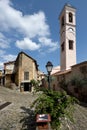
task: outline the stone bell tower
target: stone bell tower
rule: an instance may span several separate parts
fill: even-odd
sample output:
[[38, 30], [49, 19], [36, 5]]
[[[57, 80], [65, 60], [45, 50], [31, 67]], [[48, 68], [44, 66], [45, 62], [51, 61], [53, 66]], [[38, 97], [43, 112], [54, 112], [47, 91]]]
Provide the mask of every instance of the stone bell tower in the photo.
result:
[[70, 69], [71, 66], [75, 64], [76, 64], [76, 9], [70, 5], [66, 4], [61, 12], [59, 17], [60, 23], [60, 57], [61, 71], [67, 70]]

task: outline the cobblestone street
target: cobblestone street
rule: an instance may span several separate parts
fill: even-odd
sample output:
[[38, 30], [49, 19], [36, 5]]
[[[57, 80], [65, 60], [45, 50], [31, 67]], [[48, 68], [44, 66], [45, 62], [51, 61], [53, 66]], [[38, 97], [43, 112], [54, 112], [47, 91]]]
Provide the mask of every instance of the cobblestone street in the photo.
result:
[[[35, 121], [33, 119], [33, 112], [34, 111], [30, 110], [30, 106], [33, 101], [39, 96], [36, 94], [33, 95], [32, 93], [28, 92], [20, 92], [17, 90], [11, 90], [4, 87], [1, 87], [0, 85], [0, 105], [1, 105], [6, 102], [11, 102], [11, 104], [10, 104], [4, 108], [0, 110], [0, 130], [36, 130], [35, 127]], [[76, 122], [72, 123], [71, 123], [67, 120], [64, 121], [62, 126], [61, 129], [62, 130], [87, 130], [87, 106], [84, 106], [84, 107], [81, 105], [76, 104], [75, 106], [74, 117], [74, 121]]]
[[35, 130], [35, 127], [34, 127], [35, 121], [34, 123], [34, 124], [32, 124], [31, 123], [32, 119], [29, 119], [29, 115], [30, 117], [31, 118], [33, 114], [29, 107], [30, 107], [30, 105], [35, 98], [36, 100], [37, 95], [33, 95], [32, 93], [28, 92], [20, 92], [16, 90], [11, 90], [0, 86], [0, 105], [6, 102], [11, 102], [11, 104], [0, 110], [0, 130], [18, 130], [29, 129], [30, 127], [30, 130]]

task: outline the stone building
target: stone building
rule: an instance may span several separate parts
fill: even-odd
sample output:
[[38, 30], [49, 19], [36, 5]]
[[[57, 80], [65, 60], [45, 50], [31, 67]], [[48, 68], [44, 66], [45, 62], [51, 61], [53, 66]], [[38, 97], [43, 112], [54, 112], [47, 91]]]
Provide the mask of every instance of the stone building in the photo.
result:
[[31, 86], [30, 82], [32, 79], [37, 80], [38, 80], [38, 68], [37, 61], [25, 53], [24, 52], [20, 52], [17, 57], [15, 61], [11, 62], [4, 63], [4, 85], [6, 86], [10, 86], [8, 85], [14, 84], [19, 87], [23, 87], [21, 88], [25, 90], [23, 91], [31, 90]]
[[51, 87], [53, 90], [53, 86], [55, 83], [55, 90], [61, 90], [61, 88], [65, 89], [68, 93], [74, 96], [83, 101], [87, 102], [87, 61], [86, 61], [79, 63], [75, 65], [71, 66], [71, 69], [63, 71], [59, 71], [52, 75], [53, 77], [54, 75], [55, 79], [56, 80], [52, 81]]
[[[87, 70], [87, 61], [82, 62], [77, 64], [76, 61], [76, 9], [70, 5], [66, 4], [61, 12], [59, 17], [60, 23], [60, 69], [58, 69], [54, 72], [56, 73], [51, 73], [51, 77], [54, 77], [54, 80], [51, 81], [51, 89], [56, 90], [61, 90], [61, 84], [63, 88], [63, 89], [67, 90], [67, 92], [75, 96], [81, 100], [85, 100], [87, 102]], [[68, 82], [72, 81], [71, 82], [71, 83]], [[78, 85], [77, 83], [78, 81]]]
[[[59, 83], [57, 82], [59, 82], [63, 79], [64, 75], [67, 75], [70, 71], [71, 73], [71, 66], [75, 65], [76, 63], [76, 9], [70, 5], [69, 4], [65, 4], [59, 16], [60, 26], [60, 69], [58, 69], [54, 72], [56, 73], [52, 73], [52, 76], [56, 76], [55, 77], [51, 84], [52, 89], [58, 90], [61, 89], [57, 86], [59, 86]], [[54, 86], [56, 87], [53, 87]]]
[[14, 73], [15, 61], [12, 61], [4, 63], [4, 68], [3, 81], [3, 85], [8, 86], [12, 83], [14, 82]]
[[3, 83], [2, 76], [3, 76], [3, 72], [4, 71], [0, 70], [0, 85], [4, 84]]

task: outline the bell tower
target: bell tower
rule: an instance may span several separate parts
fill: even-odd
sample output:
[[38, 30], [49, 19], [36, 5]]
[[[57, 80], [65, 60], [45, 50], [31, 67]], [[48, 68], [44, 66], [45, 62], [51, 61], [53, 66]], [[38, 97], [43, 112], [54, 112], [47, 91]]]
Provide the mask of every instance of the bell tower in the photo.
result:
[[75, 64], [76, 64], [76, 9], [70, 5], [66, 4], [61, 12], [59, 17], [60, 23], [60, 57], [61, 71], [67, 70], [70, 69], [71, 66]]

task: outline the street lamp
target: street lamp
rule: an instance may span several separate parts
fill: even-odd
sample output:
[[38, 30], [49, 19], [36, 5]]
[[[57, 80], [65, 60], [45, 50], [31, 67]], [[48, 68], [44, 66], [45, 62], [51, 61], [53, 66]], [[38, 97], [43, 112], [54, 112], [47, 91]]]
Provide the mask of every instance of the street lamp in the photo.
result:
[[46, 67], [48, 74], [48, 89], [50, 89], [50, 74], [52, 70], [53, 66], [51, 62], [49, 60], [46, 65]]

